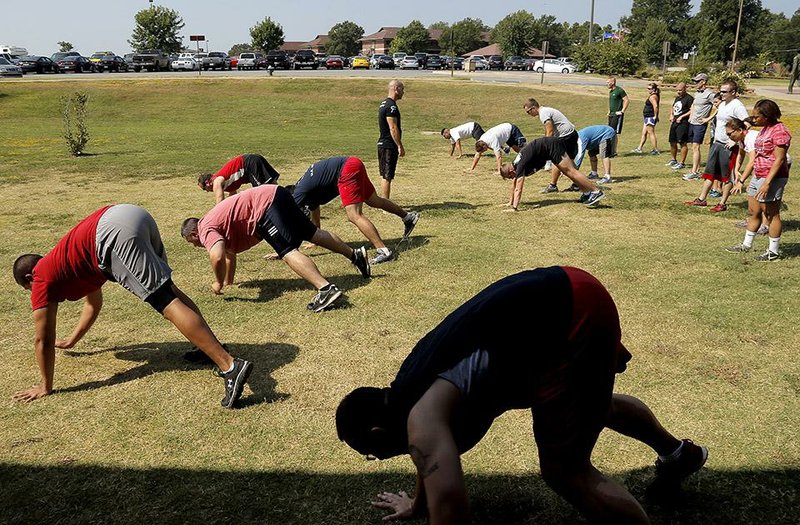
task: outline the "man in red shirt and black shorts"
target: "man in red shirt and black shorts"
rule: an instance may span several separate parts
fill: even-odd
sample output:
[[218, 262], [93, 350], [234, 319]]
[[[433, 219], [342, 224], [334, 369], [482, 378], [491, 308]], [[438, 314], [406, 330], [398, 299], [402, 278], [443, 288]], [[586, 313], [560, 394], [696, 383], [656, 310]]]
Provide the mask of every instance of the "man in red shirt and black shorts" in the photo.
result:
[[[103, 303], [102, 286], [108, 280], [116, 282], [151, 306], [176, 326], [178, 330], [216, 364], [225, 383], [225, 395], [221, 405], [230, 409], [239, 397], [252, 368], [250, 362], [230, 356], [211, 330], [197, 307], [171, 280], [171, 272], [156, 223], [146, 210], [129, 204], [102, 207], [80, 222], [47, 255], [27, 254], [16, 259], [13, 268], [14, 279], [24, 288], [30, 290], [35, 328], [35, 352], [42, 380], [41, 384], [15, 394], [12, 398], [18, 401], [31, 401], [52, 393], [56, 348], [71, 349], [92, 327], [100, 312]], [[56, 339], [57, 306], [65, 300], [73, 301], [85, 298], [83, 311], [75, 329], [66, 339]]]
[[230, 195], [236, 194], [241, 185], [248, 181], [254, 187], [265, 184], [276, 184], [280, 174], [274, 169], [264, 157], [258, 154], [244, 154], [233, 158], [229, 161], [215, 174], [203, 174], [198, 179], [198, 184], [203, 191], [213, 192], [217, 203], [221, 202], [225, 197], [225, 191]]
[[407, 212], [389, 199], [378, 196], [373, 185], [368, 177], [365, 166], [360, 158], [341, 156], [322, 160], [315, 163], [309, 168], [296, 184], [287, 188], [293, 195], [295, 201], [300, 208], [309, 210], [312, 222], [318, 227], [320, 226], [320, 206], [329, 202], [339, 195], [347, 214], [348, 220], [358, 228], [377, 250], [377, 255], [369, 261], [372, 265], [390, 261], [394, 255], [386, 246], [373, 223], [363, 213], [363, 204], [384, 210], [401, 218], [404, 225], [403, 240], [409, 237], [419, 218], [419, 212]]
[[[642, 507], [623, 486], [605, 477], [591, 464], [591, 454], [600, 432], [606, 427], [649, 445], [659, 455], [655, 470], [662, 489], [677, 487], [683, 479], [700, 469], [707, 459], [707, 450], [670, 434], [641, 400], [613, 392], [616, 374], [623, 372], [632, 356], [621, 342], [619, 318], [613, 299], [598, 280], [583, 270], [569, 267], [551, 267], [521, 272], [495, 282], [457, 309], [417, 343], [388, 388], [361, 387], [348, 394], [337, 408], [336, 421], [338, 437], [361, 454], [383, 459], [409, 453], [417, 469], [417, 486], [414, 499], [403, 493], [381, 493], [373, 504], [393, 513], [384, 519], [408, 519], [427, 515], [431, 523], [468, 523], [469, 504], [459, 456], [473, 447], [486, 435], [494, 419], [511, 409], [530, 409], [543, 480], [594, 523], [650, 523]], [[533, 321], [533, 331], [504, 330], [510, 316]]]

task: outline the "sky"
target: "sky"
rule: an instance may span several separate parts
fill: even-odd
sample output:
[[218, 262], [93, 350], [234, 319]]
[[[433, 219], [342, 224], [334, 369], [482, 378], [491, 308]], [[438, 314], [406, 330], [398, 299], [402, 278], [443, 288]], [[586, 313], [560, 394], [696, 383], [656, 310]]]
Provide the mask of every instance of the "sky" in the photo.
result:
[[[394, 3], [383, 1], [324, 0], [242, 0], [226, 2], [203, 0], [154, 0], [155, 4], [177, 10], [186, 24], [181, 34], [188, 45], [188, 35], [201, 34], [207, 36], [212, 50], [228, 51], [234, 43], [249, 42], [249, 28], [267, 16], [281, 24], [287, 41], [309, 41], [319, 34], [326, 34], [334, 24], [346, 20], [356, 22], [368, 34], [378, 31], [381, 26], [403, 26], [416, 19], [427, 25], [437, 21], [455, 22], [466, 17], [479, 18], [491, 26], [510, 13], [524, 8], [535, 15], [552, 14], [558, 21], [581, 22], [589, 20], [591, 0], [504, 0], [496, 4], [485, 0], [404, 0]], [[133, 30], [135, 13], [150, 6], [149, 0], [73, 0], [65, 4], [64, 0], [35, 0], [29, 5], [17, 0], [0, 0], [0, 44], [27, 48], [29, 53], [48, 56], [58, 50], [57, 42], [64, 40], [72, 43], [76, 50], [87, 56], [96, 51], [109, 50], [121, 55], [130, 51], [128, 41]], [[621, 17], [629, 13], [633, 0], [595, 0], [595, 20], [597, 24], [615, 26]], [[798, 6], [797, 0], [761, 0], [765, 8], [791, 16]], [[693, 2], [699, 8], [700, 0]]]

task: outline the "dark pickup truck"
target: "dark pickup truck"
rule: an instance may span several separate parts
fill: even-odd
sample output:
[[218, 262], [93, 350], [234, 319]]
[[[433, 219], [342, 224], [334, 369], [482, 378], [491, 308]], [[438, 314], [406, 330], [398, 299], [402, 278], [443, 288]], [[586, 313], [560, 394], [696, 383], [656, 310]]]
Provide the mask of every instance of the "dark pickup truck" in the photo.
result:
[[168, 55], [165, 55], [161, 50], [155, 49], [157, 50], [146, 50], [134, 55], [132, 59], [132, 66], [134, 71], [138, 72], [142, 70], [153, 71], [168, 70], [170, 62]]
[[293, 69], [298, 70], [304, 68], [318, 69], [318, 63], [316, 55], [312, 50], [297, 50], [293, 59]]
[[290, 58], [286, 52], [282, 50], [270, 50], [266, 56], [266, 65], [268, 69], [270, 66], [274, 69], [282, 69], [289, 70], [292, 64]]
[[207, 56], [203, 58], [202, 64], [203, 70], [214, 69], [227, 70], [232, 70], [231, 61], [227, 54], [223, 52], [210, 52]]

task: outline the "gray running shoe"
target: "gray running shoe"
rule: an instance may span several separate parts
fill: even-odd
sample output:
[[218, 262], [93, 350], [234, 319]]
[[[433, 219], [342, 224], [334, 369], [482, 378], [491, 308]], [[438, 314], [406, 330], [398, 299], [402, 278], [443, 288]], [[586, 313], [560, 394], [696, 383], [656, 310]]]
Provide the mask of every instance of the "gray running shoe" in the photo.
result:
[[677, 160], [673, 159], [671, 159], [664, 165], [668, 167], [673, 167], [679, 164]]
[[410, 212], [408, 218], [403, 220], [405, 228], [404, 230], [403, 239], [407, 239], [410, 235], [414, 229], [421, 215], [417, 212]]
[[726, 248], [727, 253], [728, 252], [735, 253], [740, 253], [749, 252], [752, 248], [751, 246], [747, 246], [742, 243]]
[[685, 169], [685, 167], [686, 167], [684, 163], [676, 163], [672, 168], [672, 169], [677, 170]]
[[545, 194], [558, 192], [558, 189], [556, 185], [550, 184], [539, 193]]
[[634, 148], [636, 149], [631, 150], [631, 153], [639, 154], [643, 153], [643, 150], [639, 148]]
[[369, 262], [367, 258], [367, 253], [366, 248], [363, 246], [354, 250], [353, 257], [351, 261], [354, 266], [360, 271], [362, 277], [367, 278], [371, 277], [371, 270]]
[[598, 179], [600, 175], [595, 172], [590, 172], [587, 176], [588, 179], [593, 180]]
[[318, 291], [312, 302], [307, 305], [307, 309], [316, 313], [318, 313], [326, 309], [336, 301], [343, 293], [334, 285], [332, 283], [327, 289]]
[[391, 261], [394, 257], [394, 255], [391, 251], [387, 253], [379, 252], [369, 261], [371, 265], [379, 264]]
[[613, 183], [613, 180], [610, 175], [607, 175], [603, 177], [596, 183], [601, 184], [609, 184]]
[[232, 371], [225, 373], [217, 370], [217, 375], [224, 379], [225, 391], [225, 396], [220, 404], [225, 408], [232, 408], [234, 404], [241, 396], [245, 384], [252, 370], [252, 364], [248, 361], [235, 357]]
[[769, 231], [769, 228], [764, 224], [762, 224], [758, 229], [756, 233], [759, 235], [767, 235]]
[[755, 257], [755, 261], [767, 262], [777, 260], [780, 258], [779, 254], [768, 250], [760, 255]]
[[709, 197], [714, 198], [719, 198], [722, 196], [722, 192], [721, 192], [717, 190], [711, 190], [708, 195]]
[[591, 192], [585, 204], [588, 207], [592, 207], [598, 204], [600, 200], [601, 200], [606, 196], [602, 190], [596, 190], [598, 191]]
[[699, 173], [695, 172], [691, 172], [686, 174], [681, 178], [686, 181], [687, 181], [699, 179], [701, 176]]
[[655, 149], [654, 149], [649, 152], [649, 155], [653, 156], [660, 155], [660, 151]]

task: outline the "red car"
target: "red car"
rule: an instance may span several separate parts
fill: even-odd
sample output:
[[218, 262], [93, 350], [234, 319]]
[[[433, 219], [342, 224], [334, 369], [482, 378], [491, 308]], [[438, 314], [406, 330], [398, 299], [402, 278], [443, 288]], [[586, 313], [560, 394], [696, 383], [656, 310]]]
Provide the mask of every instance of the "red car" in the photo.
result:
[[238, 64], [239, 56], [240, 55], [230, 56], [230, 65], [231, 69], [233, 68], [237, 68]]
[[325, 64], [326, 69], [343, 69], [344, 61], [342, 57], [335, 55], [331, 55], [326, 59]]

